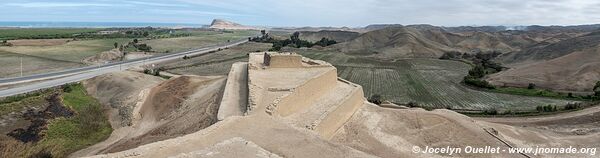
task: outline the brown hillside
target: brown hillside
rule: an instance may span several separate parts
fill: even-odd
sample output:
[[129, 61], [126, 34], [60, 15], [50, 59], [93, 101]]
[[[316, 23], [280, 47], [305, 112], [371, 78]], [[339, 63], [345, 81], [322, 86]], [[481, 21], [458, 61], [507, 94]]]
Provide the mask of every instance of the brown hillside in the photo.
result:
[[523, 51], [511, 53], [504, 55], [499, 59], [504, 63], [513, 64], [527, 62], [533, 62], [543, 60], [549, 60], [564, 56], [571, 53], [585, 49], [595, 47], [600, 43], [600, 32], [596, 32], [585, 35], [573, 38], [568, 38], [568, 35], [557, 35], [554, 40], [560, 40], [560, 42], [550, 43], [546, 45], [541, 44]]
[[485, 51], [499, 51], [504, 53], [521, 50], [537, 43], [539, 41], [525, 33], [497, 32], [499, 33], [475, 32], [451, 33], [439, 27], [428, 25], [411, 25], [404, 27], [400, 26], [396, 27], [389, 27], [365, 33], [355, 39], [339, 45], [337, 47], [344, 52], [352, 54], [369, 55], [381, 58], [438, 58], [444, 53], [450, 51], [458, 51], [467, 53]]
[[[591, 91], [591, 89], [595, 83], [600, 80], [600, 48], [597, 44], [595, 47], [585, 49], [572, 52], [560, 57], [548, 60], [532, 61], [526, 61], [531, 63], [527, 64], [518, 65], [510, 69], [490, 76], [489, 81], [494, 84], [499, 85], [508, 85], [527, 86], [528, 83], [533, 83], [540, 87], [558, 90], [571, 91]], [[539, 54], [533, 54], [527, 59], [550, 58], [555, 54], [544, 56], [545, 52], [539, 52]], [[554, 53], [565, 53], [569, 51], [556, 51]]]
[[[422, 57], [435, 58], [441, 56], [443, 52], [456, 50], [447, 45], [441, 44], [449, 42], [449, 39], [443, 35], [435, 35], [437, 33], [427, 34], [431, 39], [427, 38], [426, 35], [413, 28], [403, 27], [389, 27], [365, 33], [353, 40], [338, 45], [338, 48], [344, 52], [363, 55], [371, 55], [382, 58], [403, 58], [410, 57], [417, 58]], [[435, 40], [440, 42], [433, 41]]]
[[211, 24], [210, 27], [210, 28], [217, 29], [222, 29], [239, 30], [257, 30], [257, 28], [246, 26], [240, 24], [225, 20], [221, 19], [214, 19]]
[[356, 32], [344, 31], [336, 31], [322, 30], [317, 32], [311, 31], [301, 31], [300, 34], [300, 39], [306, 40], [311, 42], [315, 42], [320, 40], [323, 38], [331, 39], [336, 41], [339, 42], [345, 42], [353, 39], [359, 36], [360, 34]]

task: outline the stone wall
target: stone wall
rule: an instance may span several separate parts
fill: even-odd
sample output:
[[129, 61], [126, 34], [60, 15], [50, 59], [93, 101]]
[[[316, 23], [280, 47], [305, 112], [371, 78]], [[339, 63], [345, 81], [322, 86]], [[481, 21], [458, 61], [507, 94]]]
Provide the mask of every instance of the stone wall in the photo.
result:
[[325, 118], [321, 120], [319, 124], [316, 126], [315, 131], [325, 139], [331, 139], [338, 129], [344, 125], [352, 116], [355, 112], [363, 106], [365, 101], [364, 94], [362, 87], [358, 85], [353, 85], [357, 87], [352, 91], [351, 95], [348, 95], [340, 105], [333, 111], [328, 114]]
[[286, 96], [281, 98], [275, 106], [274, 111], [279, 115], [284, 117], [304, 109], [308, 108], [313, 105], [316, 100], [333, 90], [335, 88], [337, 81], [337, 74], [336, 69], [331, 69], [323, 74], [309, 80], [303, 84], [291, 90], [293, 92]]
[[268, 57], [265, 57], [264, 64], [264, 65], [269, 67], [270, 68], [301, 68], [303, 67], [302, 62], [302, 56], [295, 54], [287, 53], [284, 53], [280, 54], [267, 54]]
[[246, 111], [247, 106], [248, 102], [248, 73], [248, 63], [240, 62], [233, 64], [229, 73], [223, 95], [217, 115], [219, 121], [231, 116], [242, 116]]

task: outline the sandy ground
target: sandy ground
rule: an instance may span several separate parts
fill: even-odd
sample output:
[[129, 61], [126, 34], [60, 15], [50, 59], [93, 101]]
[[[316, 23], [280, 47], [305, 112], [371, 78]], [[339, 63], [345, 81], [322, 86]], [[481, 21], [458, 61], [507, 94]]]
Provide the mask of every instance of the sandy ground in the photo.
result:
[[[252, 112], [244, 116], [231, 116], [213, 124], [209, 123], [211, 119], [216, 119], [215, 109], [211, 105], [218, 101], [225, 78], [185, 76], [176, 77], [156, 85], [148, 91], [139, 93], [143, 101], [134, 108], [132, 126], [123, 133], [115, 132], [107, 141], [79, 152], [75, 156], [109, 153], [91, 157], [273, 157], [446, 157], [448, 154], [413, 154], [414, 146], [422, 147], [499, 147], [504, 150], [510, 147], [597, 147], [600, 143], [600, 135], [591, 128], [588, 133], [566, 133], [542, 127], [557, 124], [566, 129], [574, 126], [589, 127], [598, 127], [596, 114], [600, 111], [600, 107], [593, 107], [585, 110], [553, 116], [534, 117], [525, 119], [519, 118], [473, 118], [445, 109], [427, 111], [419, 108], [399, 109], [381, 107], [365, 102], [335, 131], [332, 139], [305, 125], [315, 118], [328, 117], [327, 107], [336, 107], [336, 102], [344, 102], [347, 98], [334, 95], [349, 93], [351, 88], [336, 86], [328, 93], [288, 116], [269, 113], [268, 107], [281, 101], [283, 95], [301, 93], [283, 89], [301, 85], [302, 80], [306, 81], [325, 74], [309, 71], [300, 71], [292, 69], [281, 69], [266, 71], [259, 66], [250, 64], [249, 74], [249, 96], [255, 104]], [[479, 154], [455, 153], [455, 157], [527, 157], [521, 154], [512, 154], [504, 152], [499, 154]], [[552, 155], [541, 155], [541, 157], [595, 157], [585, 154]], [[197, 104], [200, 110], [185, 107], [190, 101]], [[187, 127], [201, 125], [191, 130]], [[273, 78], [280, 79], [273, 82]]]
[[142, 52], [128, 52], [126, 55], [124, 60], [131, 60], [141, 58], [152, 56], [153, 55]]
[[[424, 148], [425, 146], [436, 147], [444, 147], [449, 146], [453, 147], [478, 146], [505, 146], [488, 134], [471, 119], [463, 115], [451, 111], [445, 110], [426, 111], [421, 109], [396, 109], [382, 108], [371, 104], [367, 104], [355, 114], [347, 124], [334, 136], [333, 141], [349, 146], [361, 151], [381, 157], [435, 157], [440, 155], [418, 154], [414, 154], [411, 150], [415, 145]], [[460, 157], [489, 157], [492, 155], [464, 154], [456, 155]], [[493, 155], [500, 157], [514, 157], [520, 155]]]
[[507, 118], [501, 117], [497, 118], [481, 117], [475, 117], [474, 119], [488, 122], [497, 123], [515, 126], [532, 128], [539, 129], [546, 131], [549, 131], [567, 135], [581, 135], [600, 134], [600, 106], [597, 105], [592, 107], [577, 111], [557, 114], [548, 116], [522, 117], [513, 117]]
[[102, 52], [93, 56], [87, 58], [83, 60], [84, 63], [91, 64], [102, 64], [114, 61], [120, 60], [122, 56], [123, 53], [116, 49], [113, 49], [109, 51]]
[[208, 158], [212, 157], [219, 158], [227, 157], [244, 158], [279, 158], [280, 156], [274, 154], [269, 152], [252, 142], [239, 137], [235, 137], [221, 142], [205, 149], [188, 153], [183, 153], [172, 157], [177, 158], [182, 158], [203, 157]]

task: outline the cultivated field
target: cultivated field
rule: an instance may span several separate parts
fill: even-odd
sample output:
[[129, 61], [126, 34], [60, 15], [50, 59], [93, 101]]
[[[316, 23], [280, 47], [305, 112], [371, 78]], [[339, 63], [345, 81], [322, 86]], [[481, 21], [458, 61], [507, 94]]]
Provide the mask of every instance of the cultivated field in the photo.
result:
[[228, 41], [228, 40], [232, 41], [241, 39], [246, 38], [249, 36], [254, 36], [258, 33], [255, 31], [238, 31], [226, 32], [205, 31], [201, 32], [190, 32], [191, 36], [187, 37], [171, 38], [166, 38], [147, 40], [142, 40], [142, 42], [146, 43], [152, 47], [154, 51], [159, 52], [177, 52], [202, 47], [219, 43], [223, 43]]
[[[23, 74], [28, 75], [45, 72], [57, 71], [63, 69], [79, 67], [86, 65], [83, 60], [94, 55], [114, 49], [114, 42], [125, 45], [129, 42], [133, 41], [133, 38], [108, 38], [104, 39], [78, 39], [80, 40], [54, 39], [18, 40], [13, 40], [8, 42], [15, 43], [13, 46], [0, 46], [0, 78], [11, 77], [16, 77], [20, 75], [20, 56], [23, 60]], [[140, 43], [145, 43], [152, 47], [152, 50], [158, 53], [171, 52], [176, 52], [227, 42], [242, 39], [248, 36], [256, 34], [256, 31], [221, 31], [199, 30], [178, 30], [173, 34], [186, 34], [191, 35], [185, 37], [146, 39], [139, 39]], [[92, 31], [98, 31], [90, 29], [8, 29], [4, 30], [0, 30], [0, 34], [3, 37], [25, 38], [39, 35], [43, 36], [51, 34], [65, 34]]]
[[536, 106], [549, 104], [562, 106], [569, 101], [542, 98], [530, 97], [484, 92], [478, 91], [464, 87], [460, 82], [470, 69], [469, 65], [460, 62], [439, 60], [435, 59], [402, 59], [394, 61], [385, 62], [373, 60], [366, 58], [360, 58], [346, 55], [342, 53], [322, 51], [309, 51], [300, 51], [299, 53], [310, 58], [328, 61], [337, 67], [339, 76], [352, 82], [362, 85], [367, 97], [376, 94], [382, 95], [384, 99], [394, 102], [402, 104], [413, 102], [417, 103], [421, 106], [436, 108], [446, 108], [470, 110], [485, 110], [493, 108], [502, 111], [506, 110], [517, 111], [528, 111], [535, 110]]
[[208, 75], [227, 75], [230, 69], [232, 64], [236, 62], [248, 62], [248, 53], [258, 51], [265, 51], [271, 48], [271, 44], [250, 42], [214, 53], [196, 57], [189, 59], [176, 62], [173, 63], [161, 64], [158, 65], [164, 66], [167, 71], [178, 74]]
[[50, 37], [55, 38], [57, 37], [70, 36], [74, 34], [89, 33], [97, 32], [103, 29], [89, 28], [33, 28], [11, 28], [9, 29], [0, 29], [0, 40], [21, 39], [25, 38], [28, 39], [42, 39]]
[[72, 62], [81, 63], [83, 59], [94, 55], [99, 53], [113, 49], [115, 42], [120, 43], [127, 43], [131, 39], [122, 38], [117, 39], [107, 39], [85, 40], [73, 41], [63, 44], [59, 45], [45, 46], [22, 46], [4, 47], [0, 47], [0, 51], [15, 53], [44, 58]]
[[67, 68], [71, 68], [83, 66], [83, 64], [77, 62], [73, 62], [58, 60], [47, 58], [32, 56], [25, 55], [0, 51], [0, 78], [9, 77], [16, 77], [20, 76], [20, 60], [23, 59], [23, 75], [30, 75], [38, 73], [42, 73], [52, 71], [56, 71]]

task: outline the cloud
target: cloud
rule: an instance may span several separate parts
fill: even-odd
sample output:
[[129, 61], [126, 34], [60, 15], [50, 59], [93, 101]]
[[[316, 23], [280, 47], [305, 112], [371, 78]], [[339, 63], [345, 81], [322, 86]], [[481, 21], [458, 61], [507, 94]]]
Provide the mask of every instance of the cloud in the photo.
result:
[[212, 15], [221, 16], [240, 17], [247, 17], [256, 16], [258, 15], [246, 14], [242, 14], [223, 12], [201, 11], [197, 10], [185, 10], [179, 9], [175, 10], [169, 9], [152, 9], [147, 11], [151, 12], [149, 13], [167, 14], [171, 15], [174, 14], [178, 15], [197, 16], [203, 16]]
[[7, 3], [3, 5], [8, 6], [12, 6], [30, 8], [42, 8], [61, 7], [109, 7], [114, 6], [116, 5], [105, 3], [88, 3], [70, 2], [27, 2], [23, 3]]
[[[149, 0], [88, 0], [80, 2], [73, 0], [57, 0], [60, 2], [47, 2], [50, 0], [28, 0], [24, 3], [17, 0], [1, 0], [9, 2], [0, 2], [0, 13], [15, 16], [4, 17], [8, 19], [24, 19], [35, 20], [39, 18], [40, 9], [24, 9], [20, 7], [39, 8], [44, 7], [43, 13], [49, 16], [55, 13], [71, 13], [67, 14], [56, 15], [53, 19], [70, 19], [69, 17], [85, 17], [87, 12], [95, 12], [104, 19], [129, 19], [133, 20], [148, 19], [156, 19], [156, 21], [173, 21], [182, 22], [204, 20], [208, 21], [212, 18], [227, 18], [241, 23], [254, 25], [289, 26], [363, 26], [375, 23], [426, 24], [449, 26], [468, 25], [567, 25], [600, 23], [600, 1], [584, 0], [446, 0], [442, 1], [438, 0], [284, 0], [173, 0], [169, 1]], [[144, 14], [131, 14], [140, 12]], [[77, 13], [77, 16], [70, 14]]]
[[123, 2], [132, 4], [145, 5], [150, 6], [167, 7], [185, 7], [189, 6], [189, 5], [173, 3], [160, 3], [152, 2], [136, 1], [123, 1]]

